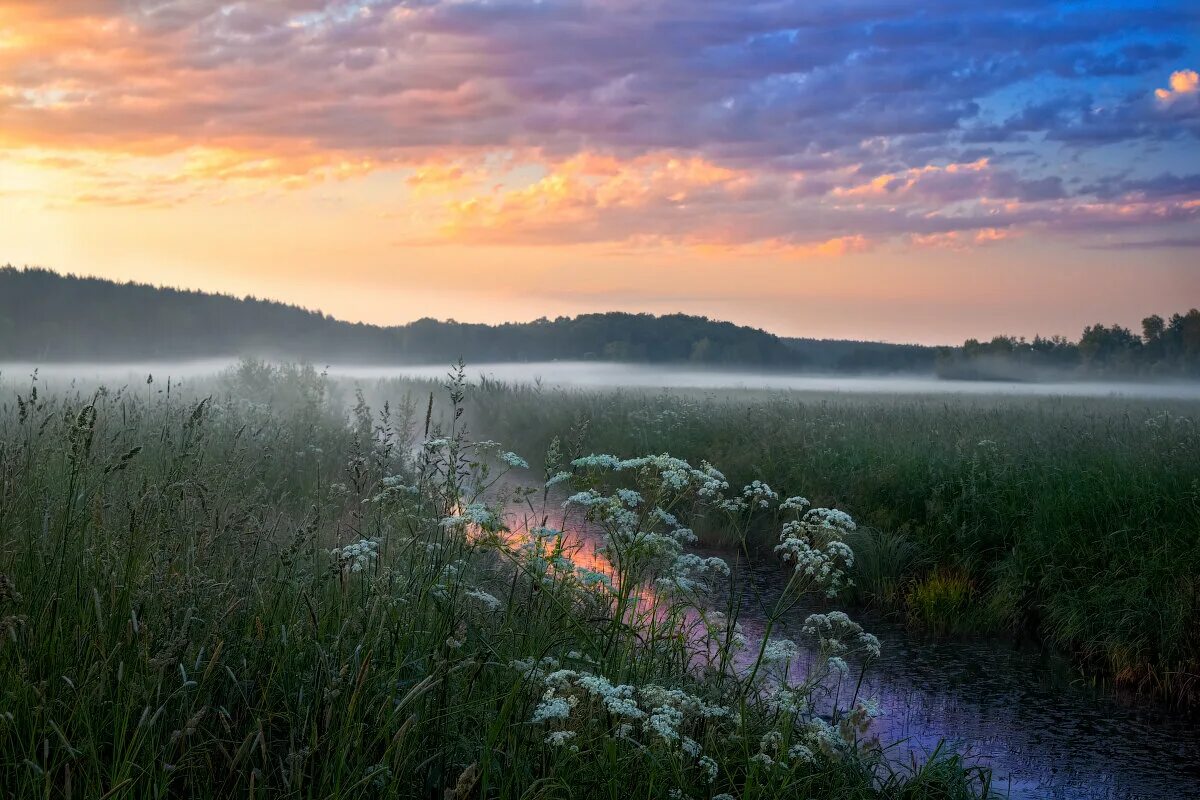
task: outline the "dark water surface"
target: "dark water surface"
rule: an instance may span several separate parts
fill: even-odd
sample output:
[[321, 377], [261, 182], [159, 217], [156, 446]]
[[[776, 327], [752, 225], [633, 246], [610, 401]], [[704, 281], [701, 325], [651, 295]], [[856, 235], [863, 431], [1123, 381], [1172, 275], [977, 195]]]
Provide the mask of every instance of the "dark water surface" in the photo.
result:
[[[932, 751], [943, 740], [993, 770], [993, 788], [1002, 796], [1032, 800], [1115, 800], [1127, 798], [1200, 798], [1200, 720], [1186, 718], [1163, 706], [1125, 703], [1108, 693], [1079, 684], [1063, 659], [1034, 649], [1015, 647], [993, 639], [935, 639], [913, 634], [900, 625], [871, 615], [851, 615], [882, 641], [882, 656], [867, 667], [860, 696], [879, 699], [883, 714], [874, 725], [883, 744], [898, 743], [893, 755], [907, 761], [910, 752], [920, 757]], [[761, 640], [765, 614], [784, 589], [788, 574], [767, 554], [750, 564], [738, 563], [743, 585], [741, 622], [748, 638]], [[810, 609], [795, 609], [775, 626], [772, 635], [804, 642], [799, 630]], [[851, 685], [860, 665], [852, 665]]]
[[[992, 788], [998, 796], [1024, 800], [1179, 800], [1200, 799], [1200, 720], [1142, 700], [1125, 702], [1109, 692], [1084, 685], [1065, 659], [1033, 647], [1019, 647], [991, 637], [937, 638], [921, 635], [878, 615], [851, 613], [852, 617], [882, 641], [881, 657], [867, 664], [858, 697], [878, 700], [882, 713], [871, 728], [895, 762], [922, 761], [941, 744], [967, 756], [970, 763], [992, 769]], [[769, 613], [785, 590], [790, 572], [768, 551], [747, 559], [727, 550], [699, 548], [699, 555], [723, 557], [734, 569], [739, 592], [739, 622], [755, 654]], [[593, 568], [604, 570], [603, 558], [591, 557], [604, 532], [574, 514], [563, 515], [560, 498], [553, 498], [549, 523], [565, 532], [568, 541]], [[806, 643], [800, 629], [809, 613], [833, 608], [796, 607], [776, 623], [770, 636]], [[851, 661], [851, 673], [844, 681], [842, 690], [852, 692], [864, 665]], [[714, 610], [724, 610], [730, 598], [718, 594], [711, 599]]]

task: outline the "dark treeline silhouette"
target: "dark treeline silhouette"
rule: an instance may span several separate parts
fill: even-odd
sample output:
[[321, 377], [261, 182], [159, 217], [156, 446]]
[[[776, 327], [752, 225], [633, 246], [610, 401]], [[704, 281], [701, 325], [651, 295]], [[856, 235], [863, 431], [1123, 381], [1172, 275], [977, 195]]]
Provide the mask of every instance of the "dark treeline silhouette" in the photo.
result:
[[1038, 336], [1031, 340], [1009, 336], [998, 336], [985, 343], [971, 338], [960, 348], [945, 348], [938, 357], [937, 370], [941, 377], [988, 380], [1031, 379], [1058, 377], [1156, 376], [1200, 377], [1200, 311], [1194, 308], [1183, 314], [1174, 314], [1168, 319], [1155, 315], [1143, 319], [1141, 335], [1119, 325], [1096, 324], [1085, 328], [1077, 342], [1060, 336], [1047, 338]]
[[593, 360], [863, 373], [934, 373], [947, 378], [988, 380], [1200, 375], [1200, 311], [1144, 319], [1141, 335], [1119, 325], [1090, 325], [1076, 342], [1062, 338], [997, 336], [987, 343], [969, 339], [962, 347], [934, 347], [873, 342], [783, 338], [759, 329], [684, 314], [656, 315], [612, 312], [495, 325], [426, 319], [391, 327], [344, 322], [321, 313], [278, 302], [61, 274], [48, 269], [0, 267], [0, 361], [64, 362], [69, 361], [172, 360], [245, 356], [366, 364], [446, 363], [462, 357], [471, 362]]
[[248, 355], [358, 364], [445, 363], [461, 357], [473, 362], [560, 360], [592, 360], [699, 364], [716, 366], [873, 372], [934, 370], [936, 348], [878, 343], [784, 339], [761, 330], [696, 316], [607, 313], [493, 325], [424, 319], [392, 327], [343, 322], [317, 312], [277, 302], [60, 274], [42, 269], [4, 267], [0, 269], [0, 360], [45, 362], [82, 360], [185, 359]]
[[818, 371], [862, 373], [919, 373], [930, 374], [934, 371], [940, 348], [913, 344], [898, 344], [864, 341], [792, 338], [784, 340], [797, 354], [807, 369]]

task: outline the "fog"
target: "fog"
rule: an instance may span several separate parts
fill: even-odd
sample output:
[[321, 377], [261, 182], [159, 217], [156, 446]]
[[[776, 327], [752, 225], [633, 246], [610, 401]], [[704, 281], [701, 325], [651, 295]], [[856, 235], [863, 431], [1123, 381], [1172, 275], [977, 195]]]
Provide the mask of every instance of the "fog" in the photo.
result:
[[[535, 362], [468, 365], [467, 374], [474, 381], [482, 377], [509, 383], [541, 383], [546, 386], [596, 388], [765, 390], [857, 394], [931, 394], [1148, 398], [1153, 399], [1200, 399], [1200, 382], [1168, 381], [1048, 381], [1042, 382], [949, 380], [923, 375], [899, 375], [877, 376], [790, 373], [688, 368], [675, 366], [595, 362]], [[30, 363], [0, 364], [0, 379], [9, 384], [26, 382], [36, 369], [41, 386], [57, 390], [103, 384], [111, 386], [136, 385], [153, 376], [155, 383], [186, 382], [212, 377], [236, 365], [233, 359], [213, 359], [184, 362], [72, 363], [37, 365]], [[443, 379], [450, 367], [439, 365], [395, 366], [363, 366], [331, 364], [323, 366], [331, 377], [367, 381], [395, 379]]]

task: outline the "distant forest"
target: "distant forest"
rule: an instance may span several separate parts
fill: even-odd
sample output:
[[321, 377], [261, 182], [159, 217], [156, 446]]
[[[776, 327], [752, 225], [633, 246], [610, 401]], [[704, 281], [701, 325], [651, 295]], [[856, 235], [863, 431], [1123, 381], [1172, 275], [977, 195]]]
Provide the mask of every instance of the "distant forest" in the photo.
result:
[[917, 371], [933, 374], [938, 349], [912, 345], [782, 338], [761, 330], [697, 316], [608, 313], [492, 325], [426, 319], [391, 327], [344, 322], [317, 312], [277, 302], [59, 274], [46, 269], [0, 267], [0, 360], [46, 362], [82, 360], [185, 359], [249, 355], [333, 363], [380, 364], [446, 363], [463, 356], [468, 362], [591, 360], [857, 372]]
[[1119, 325], [1086, 327], [1079, 339], [998, 336], [988, 342], [969, 340], [961, 347], [936, 347], [872, 342], [786, 338], [758, 329], [686, 314], [655, 315], [612, 312], [494, 325], [424, 319], [392, 327], [343, 322], [321, 313], [278, 302], [60, 274], [48, 269], [0, 267], [0, 361], [60, 362], [77, 361], [164, 360], [251, 356], [349, 364], [444, 364], [461, 357], [473, 363], [563, 360], [591, 360], [854, 373], [914, 373], [978, 380], [1200, 375], [1200, 311], [1145, 318], [1140, 335]]
[[1141, 334], [1119, 325], [1096, 324], [1086, 327], [1077, 342], [1060, 337], [1026, 339], [999, 335], [986, 343], [971, 338], [960, 348], [944, 348], [938, 356], [937, 373], [946, 378], [989, 380], [1122, 376], [1200, 377], [1200, 311], [1194, 308], [1183, 314], [1174, 314], [1168, 320], [1156, 314], [1143, 319]]

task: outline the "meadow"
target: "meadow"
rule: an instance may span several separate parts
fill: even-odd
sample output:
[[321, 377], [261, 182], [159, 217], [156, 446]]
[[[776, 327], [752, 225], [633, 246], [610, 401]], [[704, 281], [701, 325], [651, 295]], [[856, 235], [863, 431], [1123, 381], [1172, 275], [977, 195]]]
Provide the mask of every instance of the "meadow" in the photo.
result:
[[[0, 768], [6, 798], [308, 797], [741, 798], [961, 798], [989, 796], [989, 774], [945, 748], [921, 763], [894, 764], [870, 734], [873, 705], [853, 692], [856, 665], [870, 661], [879, 643], [844, 613], [816, 614], [805, 623], [806, 647], [820, 657], [797, 677], [798, 644], [775, 638], [746, 640], [732, 605], [719, 614], [706, 601], [713, 585], [733, 578], [720, 560], [689, 554], [687, 520], [706, 520], [740, 542], [768, 524], [782, 531], [791, 579], [773, 614], [786, 614], [807, 596], [836, 594], [851, 568], [854, 522], [817, 501], [863, 452], [834, 453], [851, 431], [827, 430], [809, 467], [778, 450], [748, 452], [736, 433], [779, 425], [786, 406], [701, 401], [467, 386], [458, 375], [441, 387], [382, 385], [357, 398], [311, 369], [247, 363], [212, 382], [180, 387], [149, 380], [119, 388], [45, 390], [36, 379], [0, 384]], [[590, 556], [548, 523], [564, 505], [551, 494], [569, 490], [568, 507], [603, 532], [602, 550]], [[789, 485], [808, 480], [816, 506], [732, 477], [757, 471]], [[470, 434], [503, 430], [515, 438], [502, 446]], [[604, 442], [622, 457], [579, 457]], [[711, 464], [730, 457], [728, 478]]]
[[[536, 454], [555, 436], [577, 452], [666, 452], [685, 459], [708, 458], [720, 464], [735, 485], [761, 479], [781, 493], [802, 493], [816, 504], [846, 510], [861, 524], [850, 538], [857, 560], [849, 600], [904, 616], [915, 627], [942, 633], [991, 633], [1032, 639], [1072, 655], [1085, 678], [1194, 707], [1200, 692], [1200, 401], [1095, 397], [903, 396], [702, 390], [665, 392], [564, 389], [485, 381], [471, 397], [472, 425]], [[749, 539], [768, 558], [777, 533], [768, 524], [751, 531]], [[711, 543], [733, 545], [738, 537], [717, 524], [696, 528]]]

